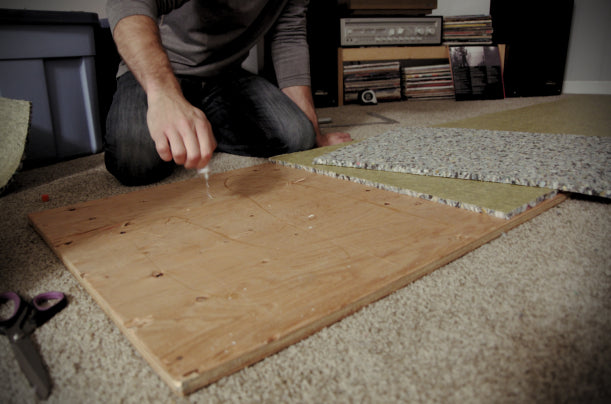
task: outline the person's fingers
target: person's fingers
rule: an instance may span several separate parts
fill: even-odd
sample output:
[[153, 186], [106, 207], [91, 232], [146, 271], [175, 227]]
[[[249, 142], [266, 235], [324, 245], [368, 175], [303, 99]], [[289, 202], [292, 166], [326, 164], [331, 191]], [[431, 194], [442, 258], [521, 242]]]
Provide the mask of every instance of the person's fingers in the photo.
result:
[[345, 142], [352, 141], [352, 137], [349, 133], [339, 132], [336, 132], [323, 135], [317, 140], [317, 146], [326, 146], [344, 143]]
[[351, 141], [352, 139], [351, 135], [349, 133], [345, 133], [341, 132], [343, 133], [337, 133], [338, 140], [339, 139], [344, 141]]
[[147, 123], [158, 154], [163, 161], [173, 161], [178, 165], [182, 165], [186, 168], [202, 168], [208, 163], [217, 145], [209, 122], [203, 111], [196, 108], [183, 99], [173, 99], [161, 97], [149, 102], [149, 109], [147, 113]]
[[153, 137], [153, 138], [157, 152], [162, 160], [168, 162], [172, 160], [173, 158], [172, 152], [167, 137], [163, 136], [158, 137]]
[[197, 121], [195, 126], [200, 149], [200, 159], [197, 165], [197, 168], [202, 168], [206, 166], [210, 160], [213, 152], [217, 148], [217, 143], [212, 130], [210, 123], [206, 120]]
[[175, 163], [182, 166], [185, 162], [187, 157], [187, 150], [184, 143], [183, 138], [177, 131], [170, 131], [165, 134], [169, 142], [172, 157]]
[[197, 133], [197, 123], [194, 123], [191, 127], [191, 125], [183, 127], [181, 133], [181, 139], [184, 146], [185, 155], [181, 157], [182, 163], [176, 163], [181, 164], [186, 168], [194, 168], [198, 166], [201, 158], [200, 146], [200, 142]]

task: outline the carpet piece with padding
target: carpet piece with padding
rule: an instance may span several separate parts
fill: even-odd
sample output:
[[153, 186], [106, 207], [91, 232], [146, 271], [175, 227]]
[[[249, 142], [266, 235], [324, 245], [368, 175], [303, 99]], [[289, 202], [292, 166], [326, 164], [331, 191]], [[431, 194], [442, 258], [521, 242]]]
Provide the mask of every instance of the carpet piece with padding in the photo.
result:
[[394, 172], [327, 165], [312, 164], [312, 161], [319, 156], [326, 154], [345, 146], [345, 144], [317, 148], [310, 150], [271, 157], [271, 161], [276, 163], [354, 182], [463, 209], [505, 219], [509, 219], [556, 195], [557, 191], [548, 188], [530, 187], [506, 184], [427, 176]]
[[611, 138], [606, 137], [481, 130], [458, 128], [400, 128], [339, 149], [314, 159], [314, 163], [422, 175], [483, 181], [541, 187], [611, 198]]

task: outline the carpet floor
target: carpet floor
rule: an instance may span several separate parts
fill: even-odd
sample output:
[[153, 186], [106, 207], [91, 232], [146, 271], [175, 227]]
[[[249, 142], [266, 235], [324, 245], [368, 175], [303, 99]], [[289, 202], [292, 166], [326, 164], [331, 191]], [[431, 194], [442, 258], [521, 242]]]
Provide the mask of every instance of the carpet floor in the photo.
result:
[[[134, 191], [121, 185], [104, 169], [103, 155], [95, 155], [17, 173], [9, 193], [0, 198], [0, 289], [17, 291], [28, 298], [47, 290], [61, 290], [69, 296], [69, 306], [33, 334], [55, 385], [47, 403], [163, 402], [194, 403], [311, 403], [344, 402], [382, 403], [395, 402], [425, 403], [610, 402], [611, 390], [611, 205], [603, 199], [573, 197], [556, 207], [427, 276], [281, 352], [186, 397], [175, 396], [28, 224], [27, 213]], [[517, 116], [549, 107], [589, 101], [588, 97], [551, 97], [461, 102], [448, 101], [396, 102], [364, 107], [355, 105], [319, 110], [319, 116], [333, 119], [323, 129], [349, 131], [355, 139], [364, 139], [399, 127], [449, 125], [454, 121], [487, 122], [484, 129], [525, 130], [506, 127]], [[36, 397], [19, 368], [6, 338], [0, 338], [0, 403], [36, 403]], [[239, 157], [219, 153], [212, 159], [212, 173], [250, 166], [267, 160]], [[192, 178], [195, 173], [180, 168], [165, 183]], [[604, 119], [577, 128], [597, 127], [597, 134], [610, 128]], [[534, 118], [529, 131], [546, 132]], [[41, 194], [49, 195], [49, 202], [41, 201]], [[490, 123], [503, 121], [500, 129]]]

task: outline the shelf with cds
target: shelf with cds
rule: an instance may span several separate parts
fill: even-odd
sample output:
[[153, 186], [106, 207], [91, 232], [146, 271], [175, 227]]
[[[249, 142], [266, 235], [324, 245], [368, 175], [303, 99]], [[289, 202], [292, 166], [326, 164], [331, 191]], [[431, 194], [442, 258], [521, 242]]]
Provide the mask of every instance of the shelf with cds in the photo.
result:
[[[384, 62], [412, 61], [416, 60], [423, 61], [432, 61], [431, 64], [437, 64], [441, 61], [449, 61], [449, 47], [445, 45], [439, 46], [405, 46], [373, 47], [345, 48], [338, 48], [338, 104], [342, 106], [346, 98], [344, 92], [346, 87], [345, 76], [345, 67], [354, 65]], [[501, 67], [503, 64], [504, 60], [504, 45], [498, 45], [501, 57]], [[372, 66], [376, 69], [384, 69], [384, 66]], [[396, 93], [392, 96], [396, 97]]]

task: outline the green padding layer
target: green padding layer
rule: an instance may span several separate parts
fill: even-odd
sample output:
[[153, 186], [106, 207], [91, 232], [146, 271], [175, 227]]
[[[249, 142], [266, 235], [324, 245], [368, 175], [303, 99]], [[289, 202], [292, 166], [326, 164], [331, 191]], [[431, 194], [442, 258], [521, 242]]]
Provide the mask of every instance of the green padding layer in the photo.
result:
[[459, 207], [478, 212], [484, 212], [500, 218], [509, 218], [546, 199], [557, 194], [554, 190], [543, 188], [521, 186], [477, 181], [443, 178], [382, 171], [311, 164], [314, 158], [344, 146], [344, 144], [273, 157], [271, 161], [290, 166], [305, 169], [319, 173], [348, 179], [380, 188], [415, 196]]

